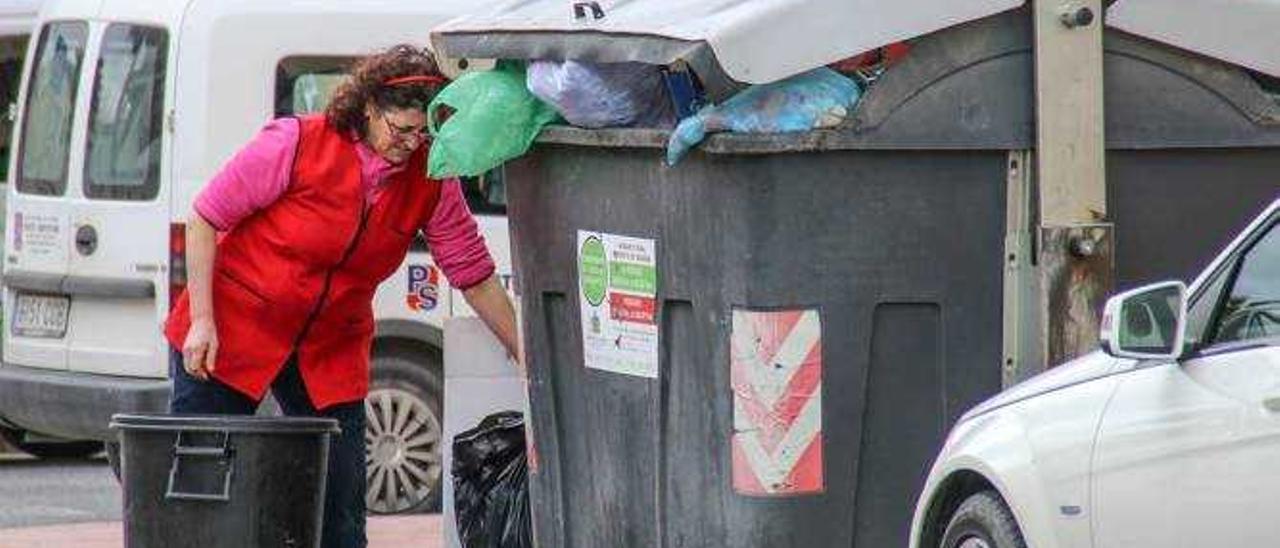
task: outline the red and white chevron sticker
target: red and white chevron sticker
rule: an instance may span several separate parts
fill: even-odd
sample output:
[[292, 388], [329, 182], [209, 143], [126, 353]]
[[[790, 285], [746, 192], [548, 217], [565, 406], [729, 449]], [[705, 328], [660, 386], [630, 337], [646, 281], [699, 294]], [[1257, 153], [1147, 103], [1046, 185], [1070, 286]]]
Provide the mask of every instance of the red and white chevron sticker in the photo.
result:
[[819, 494], [824, 489], [821, 386], [822, 370], [821, 325], [817, 310], [756, 311], [735, 309], [732, 316], [731, 349], [731, 378], [734, 406], [733, 458], [732, 463], [734, 490], [740, 494], [752, 496]]

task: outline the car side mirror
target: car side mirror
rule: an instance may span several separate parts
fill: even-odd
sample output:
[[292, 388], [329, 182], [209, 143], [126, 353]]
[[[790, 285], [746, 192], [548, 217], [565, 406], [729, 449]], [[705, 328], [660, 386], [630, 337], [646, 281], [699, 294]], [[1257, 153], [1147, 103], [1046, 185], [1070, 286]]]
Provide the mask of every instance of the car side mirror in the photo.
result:
[[1185, 337], [1187, 308], [1187, 286], [1181, 282], [1163, 282], [1142, 287], [1116, 295], [1107, 301], [1102, 320], [1101, 341], [1103, 350], [1114, 357], [1138, 359], [1176, 359], [1182, 355]]

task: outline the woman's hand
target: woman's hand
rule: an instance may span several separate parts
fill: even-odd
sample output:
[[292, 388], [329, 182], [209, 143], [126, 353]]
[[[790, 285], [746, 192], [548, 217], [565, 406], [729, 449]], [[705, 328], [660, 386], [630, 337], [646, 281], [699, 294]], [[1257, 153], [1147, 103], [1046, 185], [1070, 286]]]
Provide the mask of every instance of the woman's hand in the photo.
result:
[[192, 324], [182, 348], [185, 370], [201, 380], [207, 380], [214, 369], [218, 347], [218, 341], [213, 312], [211, 280], [216, 246], [216, 230], [197, 212], [193, 210], [188, 221], [186, 233], [188, 291]]
[[218, 340], [215, 323], [212, 318], [193, 319], [193, 320], [182, 349], [184, 369], [190, 374], [202, 380], [208, 380], [215, 367], [218, 348]]
[[527, 380], [528, 374], [524, 345], [522, 343], [522, 337], [517, 336], [517, 338], [515, 342], [517, 350], [515, 357], [514, 355], [515, 364], [521, 375], [521, 377]]
[[509, 354], [522, 376], [526, 374], [523, 351], [520, 344], [516, 316], [511, 302], [505, 290], [496, 276], [491, 276], [484, 281], [463, 291], [464, 298], [477, 314], [497, 337]]

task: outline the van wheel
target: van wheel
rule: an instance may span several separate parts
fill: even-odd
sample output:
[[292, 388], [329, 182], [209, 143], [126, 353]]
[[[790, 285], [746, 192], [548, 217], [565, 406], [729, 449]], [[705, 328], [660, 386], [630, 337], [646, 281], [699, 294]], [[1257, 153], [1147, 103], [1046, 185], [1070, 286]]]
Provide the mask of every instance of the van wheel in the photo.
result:
[[23, 431], [6, 428], [0, 428], [0, 437], [10, 445], [26, 453], [40, 458], [51, 459], [80, 459], [89, 457], [101, 451], [103, 447], [101, 442], [93, 441], [37, 442], [27, 442]]
[[397, 348], [375, 352], [372, 361], [372, 374], [370, 391], [365, 403], [366, 419], [367, 490], [366, 501], [369, 511], [378, 514], [391, 514], [426, 511], [439, 512], [442, 498], [442, 463], [441, 450], [443, 441], [441, 363], [439, 351], [413, 351]]
[[1022, 535], [1012, 514], [997, 492], [989, 490], [972, 495], [963, 502], [953, 515], [946, 529], [941, 546], [945, 548], [1027, 548]]

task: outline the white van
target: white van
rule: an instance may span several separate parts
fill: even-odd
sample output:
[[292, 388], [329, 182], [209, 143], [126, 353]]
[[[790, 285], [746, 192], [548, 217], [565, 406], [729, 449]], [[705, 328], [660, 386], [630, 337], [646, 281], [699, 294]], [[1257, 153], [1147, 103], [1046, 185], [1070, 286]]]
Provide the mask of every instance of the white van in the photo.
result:
[[[305, 2], [263, 2], [259, 0], [54, 0], [41, 11], [38, 33], [28, 55], [16, 123], [16, 147], [10, 168], [4, 272], [4, 359], [0, 369], [0, 422], [9, 430], [75, 439], [112, 440], [107, 424], [112, 413], [165, 411], [169, 392], [169, 353], [160, 327], [185, 281], [183, 224], [196, 194], [228, 158], [272, 117], [320, 110], [352, 59], [403, 42], [425, 44], [429, 28], [475, 4], [460, 0], [313, 0]], [[396, 274], [380, 287], [376, 300], [377, 332], [373, 350], [373, 379], [368, 405], [371, 476], [384, 469], [368, 503], [373, 512], [394, 513], [438, 504], [441, 397], [441, 324], [450, 315], [469, 313], [460, 295], [448, 288], [423, 247], [416, 247]], [[509, 281], [510, 261], [500, 177], [467, 181], [468, 196], [504, 278]]]
[[[0, 6], [0, 109], [4, 109], [7, 105], [15, 105], [20, 86], [22, 64], [25, 58], [25, 51], [39, 11], [40, 0], [13, 0]], [[8, 159], [11, 151], [12, 119], [7, 111], [0, 110], [0, 184], [7, 179]], [[0, 454], [10, 450], [4, 435], [0, 433]], [[3, 209], [5, 192], [0, 192], [0, 209]], [[0, 231], [4, 230], [3, 216], [0, 216]], [[35, 450], [39, 451], [43, 449], [38, 446]], [[59, 444], [60, 449], [66, 444]], [[4, 242], [0, 242], [1, 250]]]
[[25, 54], [28, 42], [37, 17], [41, 0], [10, 0], [0, 4], [0, 179], [4, 179], [11, 147], [12, 121], [4, 110], [6, 106], [16, 102]]

